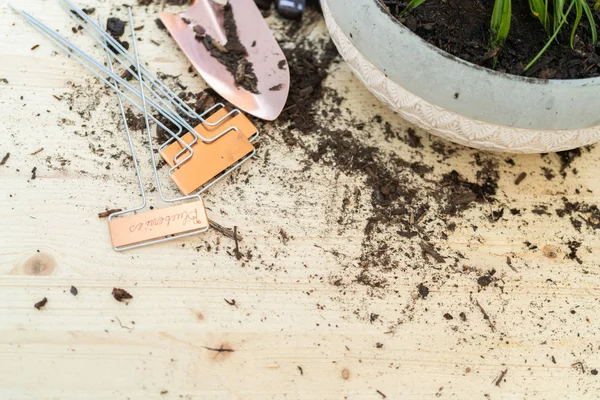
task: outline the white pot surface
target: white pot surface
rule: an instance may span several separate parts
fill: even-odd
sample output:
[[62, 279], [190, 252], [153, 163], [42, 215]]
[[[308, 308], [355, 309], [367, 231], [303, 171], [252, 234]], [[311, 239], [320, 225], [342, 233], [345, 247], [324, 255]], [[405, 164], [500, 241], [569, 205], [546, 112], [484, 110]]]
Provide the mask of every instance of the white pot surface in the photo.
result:
[[600, 139], [600, 78], [573, 80], [545, 80], [526, 78], [496, 72], [468, 63], [438, 49], [423, 40], [399, 23], [374, 0], [321, 0], [324, 16], [332, 38], [342, 56], [355, 74], [374, 95], [407, 120], [434, 134], [460, 144], [486, 150], [519, 153], [539, 153], [561, 151], [591, 144]]

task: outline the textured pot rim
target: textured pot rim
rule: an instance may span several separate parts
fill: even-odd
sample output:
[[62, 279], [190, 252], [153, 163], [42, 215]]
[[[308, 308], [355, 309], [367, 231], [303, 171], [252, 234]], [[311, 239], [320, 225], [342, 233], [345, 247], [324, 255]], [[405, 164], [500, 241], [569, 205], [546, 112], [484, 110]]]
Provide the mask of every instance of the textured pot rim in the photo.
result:
[[583, 78], [575, 79], [544, 79], [511, 74], [509, 73], [497, 71], [486, 67], [478, 65], [463, 59], [445, 51], [425, 40], [413, 32], [392, 15], [384, 4], [381, 3], [381, 0], [373, 0], [377, 5], [381, 11], [383, 13], [404, 31], [420, 40], [425, 46], [441, 55], [442, 56], [460, 63], [479, 71], [483, 71], [495, 76], [498, 76], [504, 79], [514, 79], [535, 84], [574, 84], [572, 83], [583, 86], [587, 85], [600, 84], [600, 77]]

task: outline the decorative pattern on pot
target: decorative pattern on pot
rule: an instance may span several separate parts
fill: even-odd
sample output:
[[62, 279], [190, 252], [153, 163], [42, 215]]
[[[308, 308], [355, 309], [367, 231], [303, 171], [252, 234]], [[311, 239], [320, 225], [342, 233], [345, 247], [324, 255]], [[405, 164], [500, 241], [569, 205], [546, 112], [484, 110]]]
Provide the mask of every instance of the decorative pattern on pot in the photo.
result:
[[574, 130], [531, 130], [498, 125], [472, 119], [435, 105], [413, 94], [389, 78], [362, 55], [342, 31], [332, 16], [326, 0], [321, 0], [324, 17], [331, 36], [338, 50], [352, 71], [372, 94], [409, 122], [443, 138], [462, 145], [490, 151], [520, 153], [540, 153], [560, 151], [588, 145], [600, 140], [600, 126]]

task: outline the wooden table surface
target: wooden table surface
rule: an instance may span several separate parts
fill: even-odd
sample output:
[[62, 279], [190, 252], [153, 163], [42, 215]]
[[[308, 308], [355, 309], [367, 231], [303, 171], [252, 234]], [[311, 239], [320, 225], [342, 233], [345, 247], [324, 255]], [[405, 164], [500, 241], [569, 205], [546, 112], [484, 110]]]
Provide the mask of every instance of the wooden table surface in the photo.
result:
[[[569, 165], [559, 156], [485, 154], [443, 142], [417, 129], [412, 141], [406, 139], [409, 126], [370, 96], [341, 61], [330, 64], [324, 85], [320, 134], [304, 134], [281, 123], [265, 123], [258, 156], [204, 196], [210, 218], [227, 227], [240, 229], [242, 260], [235, 258], [233, 240], [214, 230], [197, 236], [122, 253], [111, 249], [106, 221], [96, 216], [101, 211], [138, 204], [134, 171], [127, 163], [127, 148], [115, 98], [81, 66], [64, 55], [8, 8], [4, 0], [0, 2], [0, 159], [10, 153], [0, 171], [0, 399], [309, 399], [597, 399], [600, 388], [600, 328], [597, 214], [600, 148], [583, 149]], [[375, 158], [398, 178], [402, 189], [414, 189], [415, 198], [400, 212], [378, 215], [368, 174], [344, 168], [344, 157], [310, 157], [331, 131], [348, 133], [362, 147], [375, 149]], [[142, 57], [151, 70], [174, 75], [194, 93], [203, 89], [203, 81], [187, 72], [188, 62], [154, 22], [159, 6], [134, 7]], [[449, 200], [435, 195], [444, 191], [443, 176], [454, 170], [469, 183], [491, 176], [498, 186], [496, 194], [472, 202], [454, 215], [442, 214]], [[84, 33], [71, 34], [72, 23], [53, 0], [24, 0], [15, 2], [101, 59], [102, 54]], [[292, 31], [304, 36], [304, 46], [319, 53], [327, 37], [325, 25], [314, 12]], [[89, 2], [81, 6], [94, 6], [97, 16], [127, 16], [120, 1]], [[286, 48], [294, 50], [294, 41], [286, 39], [291, 23], [273, 15], [266, 19]], [[153, 186], [141, 131], [135, 134], [147, 189]], [[128, 305], [116, 301], [110, 293], [114, 287], [125, 289], [134, 297]], [[441, 264], [420, 249], [429, 243], [442, 258]], [[415, 228], [417, 236], [399, 234], [407, 225]], [[39, 311], [33, 305], [46, 296], [48, 303]], [[155, 193], [150, 194], [149, 204], [162, 207]], [[528, 176], [517, 186], [514, 179], [524, 171]], [[426, 165], [425, 172], [417, 175], [414, 165]], [[425, 215], [412, 207], [425, 204]], [[165, 184], [173, 194], [174, 189], [163, 174]]]

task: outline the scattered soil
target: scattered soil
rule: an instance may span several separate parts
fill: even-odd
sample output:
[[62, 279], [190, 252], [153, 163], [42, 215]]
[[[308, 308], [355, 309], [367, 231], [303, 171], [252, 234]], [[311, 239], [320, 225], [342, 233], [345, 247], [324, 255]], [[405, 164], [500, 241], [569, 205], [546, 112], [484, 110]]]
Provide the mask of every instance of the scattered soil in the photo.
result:
[[[358, 261], [356, 275], [341, 273], [332, 277], [330, 281], [342, 291], [356, 284], [369, 288], [374, 295], [389, 286], [388, 277], [398, 266], [394, 253], [401, 252], [416, 265], [429, 265], [436, 268], [452, 268], [460, 258], [459, 254], [447, 255], [443, 243], [446, 238], [445, 229], [452, 230], [457, 226], [450, 219], [475, 206], [494, 203], [499, 180], [498, 163], [491, 157], [477, 153], [473, 155], [477, 181], [468, 180], [456, 171], [447, 172], [439, 181], [432, 181], [426, 177], [434, 170], [433, 166], [401, 159], [397, 153], [387, 153], [358, 139], [353, 131], [382, 129], [389, 140], [400, 140], [416, 151], [425, 148], [421, 138], [412, 127], [403, 132], [397, 132], [378, 115], [369, 128], [345, 116], [341, 106], [345, 99], [333, 90], [324, 88], [323, 83], [332, 69], [341, 59], [330, 40], [315, 44], [295, 29], [289, 29], [289, 42], [280, 40], [287, 59], [291, 82], [289, 98], [282, 114], [275, 122], [285, 143], [299, 144], [308, 154], [312, 162], [328, 165], [343, 174], [364, 177], [366, 186], [357, 188], [355, 193], [361, 193], [366, 189], [370, 194], [372, 211], [364, 226], [363, 254]], [[433, 149], [447, 158], [456, 151], [437, 141]], [[315, 137], [317, 146], [306, 147], [296, 139], [296, 135], [301, 138]], [[352, 213], [346, 207], [342, 204], [342, 215], [339, 219], [340, 229]], [[418, 287], [421, 298], [430, 289], [424, 285]], [[399, 241], [392, 236], [391, 230], [404, 239]]]
[[162, 19], [158, 18], [154, 20], [157, 26], [160, 30], [166, 30], [166, 26], [164, 24], [161, 20]]
[[231, 299], [231, 300], [224, 299], [224, 300], [228, 305], [237, 307], [237, 304], [235, 299]]
[[112, 293], [113, 296], [117, 301], [122, 302], [128, 303], [133, 297], [133, 296], [123, 289], [119, 288], [113, 288]]
[[555, 172], [551, 169], [546, 167], [542, 167], [543, 174], [547, 180], [551, 180], [555, 178], [557, 176], [553, 173]]
[[31, 172], [31, 180], [35, 180], [37, 175], [36, 176], [37, 168], [38, 167], [34, 167]]
[[[574, 42], [574, 50], [570, 48], [569, 39], [575, 12], [571, 12], [568, 25], [563, 28], [555, 41], [530, 70], [524, 73], [524, 67], [535, 57], [548, 41], [548, 35], [544, 30], [541, 23], [532, 15], [527, 1], [512, 1], [513, 11], [509, 36], [505, 44], [497, 54], [496, 70], [516, 75], [522, 75], [546, 79], [576, 79], [600, 76], [600, 61], [599, 50], [592, 45], [590, 30], [585, 16], [581, 21]], [[494, 55], [489, 50], [490, 33], [489, 29], [494, 1], [463, 0], [459, 2], [440, 0], [428, 0], [399, 20], [412, 31], [433, 45], [464, 60], [489, 68], [494, 67]], [[391, 13], [396, 17], [409, 1], [387, 1]], [[600, 21], [598, 11], [593, 11], [596, 22]]]
[[505, 381], [505, 378], [508, 371], [508, 369], [504, 369], [506, 370], [501, 371], [500, 375], [496, 381], [495, 382], [495, 386], [499, 387], [502, 382]]
[[127, 108], [125, 113], [126, 121], [130, 131], [141, 131], [145, 132], [146, 127], [145, 122], [144, 116], [141, 114], [136, 114], [131, 108]]
[[240, 41], [237, 30], [237, 26], [233, 16], [231, 5], [228, 3], [224, 8], [224, 27], [227, 38], [226, 46], [221, 44], [205, 33], [205, 29], [197, 24], [193, 29], [196, 34], [196, 40], [202, 43], [211, 54], [215, 58], [226, 67], [229, 72], [234, 76], [236, 84], [253, 93], [258, 94], [259, 92], [257, 87], [258, 81], [253, 69], [253, 65], [247, 58], [248, 54], [246, 48]]
[[[559, 152], [555, 153], [559, 156], [561, 163], [561, 167], [560, 172], [561, 176], [566, 177], [566, 170], [570, 168], [572, 163], [578, 158], [582, 156], [584, 150], [590, 151], [591, 147], [588, 146], [583, 148], [579, 148], [571, 150]], [[575, 175], [577, 170], [572, 170]]]
[[34, 304], [34, 307], [39, 310], [40, 310], [44, 307], [45, 307], [48, 301], [48, 300], [45, 296], [42, 300]]
[[119, 37], [123, 35], [125, 30], [125, 22], [115, 17], [111, 17], [107, 19], [106, 28], [107, 32], [112, 36], [115, 38]]
[[239, 243], [237, 237], [237, 226], [234, 226], [233, 233], [233, 237], [235, 245], [235, 255], [237, 260], [238, 260], [242, 259], [242, 255], [239, 250]]
[[544, 206], [540, 206], [540, 207], [533, 208], [531, 211], [535, 214], [538, 215], [552, 215], [546, 210], [548, 209]]
[[515, 185], [518, 185], [526, 178], [527, 174], [526, 172], [521, 172], [517, 178], [515, 180]]
[[418, 290], [419, 294], [422, 298], [426, 298], [428, 296], [429, 292], [429, 288], [422, 283], [418, 285]]
[[203, 346], [206, 350], [219, 353], [231, 353], [235, 352], [235, 350], [230, 348], [225, 348], [224, 345], [222, 345], [218, 348], [214, 348]]
[[279, 231], [282, 242], [287, 245], [287, 242], [288, 244], [290, 238], [289, 237], [283, 228], [281, 228], [280, 231]]
[[[502, 293], [504, 282], [534, 270], [544, 273], [548, 268], [538, 268], [534, 257], [522, 257], [519, 252], [496, 258], [498, 273], [486, 272], [490, 267], [471, 257], [472, 247], [479, 248], [488, 241], [490, 230], [509, 231], [519, 224], [516, 248], [521, 241], [529, 240], [524, 252], [541, 252], [546, 244], [528, 236], [527, 222], [533, 217], [529, 211], [539, 210], [536, 221], [544, 221], [556, 231], [569, 230], [572, 234], [561, 239], [564, 254], [576, 267], [580, 256], [593, 246], [577, 246], [584, 239], [574, 231], [594, 234], [600, 227], [600, 212], [597, 206], [573, 199], [593, 201], [593, 197], [575, 196], [569, 186], [565, 184], [563, 201], [553, 205], [540, 199], [523, 210], [498, 185], [502, 174], [504, 188], [511, 186], [522, 170], [527, 170], [526, 185], [544, 180], [540, 170], [528, 170], [520, 157], [511, 158], [479, 152], [440, 141], [392, 120], [388, 112], [357, 120], [344, 91], [333, 91], [326, 80], [346, 77], [346, 71], [338, 71], [339, 56], [332, 43], [322, 34], [317, 34], [321, 16], [309, 8], [301, 24], [291, 23], [289, 31], [274, 30], [290, 62], [279, 65], [290, 70], [292, 83], [289, 98], [282, 116], [273, 122], [253, 121], [264, 134], [256, 144], [261, 146], [255, 160], [228, 179], [223, 190], [235, 189], [243, 196], [258, 189], [252, 185], [257, 165], [268, 167], [261, 172], [262, 178], [270, 179], [283, 191], [297, 194], [296, 200], [299, 207], [307, 204], [306, 193], [314, 189], [309, 180], [319, 178], [336, 188], [323, 208], [329, 234], [355, 238], [364, 232], [352, 254], [328, 241], [317, 244], [321, 233], [316, 233], [313, 259], [330, 258], [323, 273], [312, 267], [310, 256], [305, 267], [311, 272], [298, 281], [329, 281], [332, 287], [330, 300], [344, 313], [391, 333], [401, 329], [401, 325], [418, 318], [423, 322], [443, 322], [446, 329], [469, 335], [475, 324], [481, 324], [496, 339], [503, 335], [510, 309], [493, 300], [512, 301], [509, 293]], [[279, 274], [287, 273], [284, 258], [299, 248], [285, 243], [296, 228], [284, 226], [289, 234], [277, 227], [270, 228], [271, 243], [267, 249], [250, 236], [235, 255], [234, 231], [211, 221], [212, 233], [190, 239], [200, 241], [186, 247], [212, 255], [224, 249], [232, 256], [240, 255], [239, 267], [262, 278], [286, 279]], [[78, 133], [90, 140], [93, 157], [101, 162], [122, 160], [124, 168], [132, 168], [122, 147], [111, 150], [108, 131], [95, 133], [91, 127], [95, 110], [102, 106], [85, 97], [90, 87], [73, 87], [73, 93], [65, 93], [64, 101], [81, 115], [86, 125]], [[563, 190], [560, 184], [575, 165], [583, 167], [586, 150], [544, 156], [542, 164], [555, 179], [546, 183], [550, 190]], [[195, 109], [202, 110], [222, 100], [211, 90], [189, 91], [177, 77], [158, 74], [170, 87], [182, 89], [178, 96]], [[147, 144], [144, 122], [139, 114], [130, 110], [128, 118], [139, 144]], [[278, 152], [300, 166], [292, 172], [283, 162], [274, 169], [269, 167]], [[448, 238], [455, 230], [466, 240], [460, 252], [455, 241]], [[214, 345], [211, 356], [223, 357], [230, 346]], [[470, 288], [473, 298], [460, 299], [466, 292], [458, 289], [455, 294], [450, 285]], [[211, 213], [227, 220], [228, 207], [216, 207]], [[481, 291], [494, 292], [494, 296], [475, 298]], [[453, 309], [449, 323], [439, 316]], [[168, 137], [159, 128], [157, 142]], [[120, 114], [115, 109], [112, 119], [120, 122]], [[560, 271], [583, 271], [589, 268], [569, 268]], [[394, 303], [394, 311], [378, 305]], [[591, 255], [582, 263], [586, 266], [594, 261]], [[328, 306], [321, 295], [319, 308]], [[217, 200], [221, 190], [211, 193]], [[227, 298], [226, 302], [235, 307], [233, 299]], [[286, 212], [284, 205], [274, 213]], [[551, 276], [558, 282], [560, 273]], [[349, 371], [341, 374], [348, 380]], [[107, 179], [117, 176], [111, 172]]]
[[490, 275], [483, 275], [477, 279], [477, 283], [481, 286], [489, 286], [493, 281], [493, 277]]
[[122, 211], [122, 209], [111, 209], [106, 211], [98, 213], [98, 218], [102, 219], [107, 218], [112, 214], [118, 212]]
[[242, 237], [236, 229], [235, 230], [230, 228], [225, 227], [217, 223], [211, 219], [209, 222], [211, 228], [215, 230], [225, 236], [235, 240], [240, 243], [243, 239]]
[[4, 166], [8, 160], [10, 156], [10, 153], [6, 153], [6, 154], [0, 161], [0, 166]]
[[575, 241], [569, 241], [567, 244], [570, 251], [568, 255], [567, 253], [567, 258], [577, 261], [579, 264], [583, 264], [582, 260], [578, 257], [577, 253], [579, 248], [581, 247], [581, 242]]
[[424, 146], [422, 145], [420, 136], [417, 135], [414, 129], [408, 127], [407, 132], [407, 137], [406, 141], [409, 146], [413, 148], [423, 148]]
[[555, 210], [557, 215], [562, 218], [568, 216], [572, 225], [577, 231], [581, 232], [582, 223], [586, 223], [587, 226], [595, 230], [600, 229], [600, 210], [597, 205], [591, 205], [582, 201], [571, 202], [565, 197], [562, 198], [563, 203], [563, 207]]
[[434, 248], [433, 246], [427, 243], [423, 242], [419, 244], [424, 253], [430, 256], [438, 263], [445, 263], [445, 258], [438, 253]]

